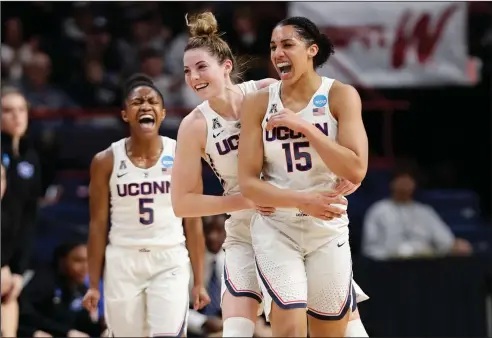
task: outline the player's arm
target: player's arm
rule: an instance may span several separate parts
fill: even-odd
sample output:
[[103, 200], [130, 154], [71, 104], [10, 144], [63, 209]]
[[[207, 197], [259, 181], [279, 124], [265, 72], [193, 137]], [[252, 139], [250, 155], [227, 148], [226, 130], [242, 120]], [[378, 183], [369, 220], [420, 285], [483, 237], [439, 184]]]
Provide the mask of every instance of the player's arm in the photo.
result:
[[252, 208], [249, 201], [239, 194], [231, 196], [222, 196], [204, 195], [194, 189], [202, 185], [202, 166], [201, 161], [203, 145], [205, 142], [207, 129], [206, 122], [200, 112], [195, 112], [191, 113], [183, 119], [178, 131], [176, 150], [172, 174], [171, 195], [173, 208], [174, 212], [177, 217], [197, 217], [213, 215], [248, 209]]
[[298, 208], [303, 202], [307, 195], [297, 192], [285, 189], [278, 188], [260, 179], [264, 159], [262, 122], [268, 103], [268, 90], [261, 90], [261, 91], [247, 95], [244, 100], [241, 109], [241, 132], [239, 144], [239, 154], [238, 175], [241, 192], [245, 197], [251, 200], [258, 205], [289, 208]]
[[265, 88], [274, 83], [278, 81], [277, 80], [272, 78], [266, 78], [261, 80], [255, 81], [255, 84], [258, 90]]
[[331, 140], [327, 137], [317, 128], [311, 124], [303, 124], [302, 132], [308, 139], [311, 145], [318, 153], [327, 167], [335, 174], [346, 179], [355, 184], [360, 183], [366, 175], [368, 163], [368, 141], [361, 114], [362, 107], [360, 96], [354, 87], [339, 82], [335, 82], [330, 91], [330, 110], [338, 120], [338, 138], [337, 142]]
[[186, 245], [188, 249], [190, 257], [191, 264], [193, 272], [194, 284], [196, 286], [200, 285], [204, 285], [203, 274], [204, 261], [205, 249], [205, 240], [203, 232], [203, 226], [201, 217], [194, 218], [186, 218], [183, 220], [186, 237]]
[[109, 181], [113, 165], [113, 154], [110, 148], [95, 155], [92, 161], [90, 169], [89, 201], [90, 207], [90, 223], [89, 228], [88, 251], [89, 285], [90, 288], [99, 289], [101, 275], [104, 262], [105, 249], [107, 244], [108, 218], [109, 212]]

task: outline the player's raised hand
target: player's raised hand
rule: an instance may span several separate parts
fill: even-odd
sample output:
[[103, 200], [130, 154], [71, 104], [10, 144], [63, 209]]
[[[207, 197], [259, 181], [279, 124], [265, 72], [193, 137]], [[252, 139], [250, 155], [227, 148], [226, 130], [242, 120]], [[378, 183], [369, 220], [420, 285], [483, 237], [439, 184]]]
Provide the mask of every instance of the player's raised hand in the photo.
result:
[[267, 123], [266, 128], [267, 130], [271, 130], [276, 127], [283, 126], [295, 131], [301, 131], [304, 125], [308, 122], [292, 111], [285, 108], [270, 116]]
[[309, 215], [320, 219], [329, 221], [335, 218], [338, 218], [347, 213], [346, 211], [340, 207], [334, 206], [334, 204], [347, 205], [346, 199], [339, 195], [334, 197], [331, 193], [321, 192], [323, 193], [314, 193], [308, 194], [306, 198], [304, 203], [302, 203], [299, 209], [303, 212]]
[[337, 185], [335, 187], [335, 191], [331, 194], [336, 195], [347, 196], [351, 194], [357, 190], [361, 185], [360, 183], [358, 184], [354, 184], [346, 179], [340, 178]]
[[210, 298], [205, 287], [204, 287], [200, 285], [198, 286], [194, 286], [192, 289], [193, 304], [193, 308], [196, 310], [200, 310], [201, 309], [210, 303]]
[[83, 304], [89, 313], [94, 313], [92, 312], [97, 311], [98, 305], [98, 303], [100, 299], [100, 293], [98, 289], [93, 288], [89, 288], [86, 293], [83, 299]]

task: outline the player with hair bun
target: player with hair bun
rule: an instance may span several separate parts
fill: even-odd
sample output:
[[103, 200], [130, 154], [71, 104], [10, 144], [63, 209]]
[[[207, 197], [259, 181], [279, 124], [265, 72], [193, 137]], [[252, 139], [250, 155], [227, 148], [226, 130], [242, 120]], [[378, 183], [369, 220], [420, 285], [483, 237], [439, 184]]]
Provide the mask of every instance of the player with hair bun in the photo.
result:
[[[184, 71], [186, 83], [204, 102], [194, 109], [182, 122], [178, 132], [177, 148], [173, 176], [172, 197], [174, 210], [179, 217], [195, 217], [227, 213], [230, 217], [225, 224], [227, 236], [223, 246], [225, 253], [225, 265], [222, 280], [222, 293], [221, 300], [224, 337], [253, 337], [257, 315], [262, 312], [261, 304], [263, 299], [255, 267], [254, 255], [249, 228], [252, 215], [257, 211], [267, 215], [275, 210], [267, 205], [259, 206], [242, 196], [239, 191], [237, 172], [238, 141], [241, 128], [239, 109], [245, 96], [275, 83], [276, 79], [266, 79], [255, 81], [240, 82], [241, 67], [227, 44], [220, 36], [216, 19], [211, 12], [204, 12], [187, 19], [190, 36], [184, 54]], [[204, 195], [202, 189], [202, 174], [201, 159], [205, 160], [217, 176], [224, 189], [224, 196], [216, 196]], [[339, 193], [343, 194], [355, 186], [350, 184], [341, 184]]]
[[[196, 217], [228, 213], [230, 216], [225, 225], [227, 235], [223, 247], [225, 251], [224, 271], [222, 281], [222, 292], [218, 300], [212, 299], [210, 306], [222, 306], [223, 337], [253, 337], [262, 298], [255, 268], [254, 257], [249, 230], [249, 222], [256, 206], [240, 194], [237, 182], [237, 151], [240, 128], [239, 108], [245, 95], [273, 83], [275, 79], [269, 79], [239, 83], [241, 68], [228, 45], [220, 36], [216, 19], [211, 12], [204, 12], [186, 19], [190, 35], [183, 58], [185, 82], [204, 101], [182, 120], [178, 133], [175, 166], [173, 171], [172, 202], [176, 214], [181, 217]], [[202, 187], [202, 158], [207, 162], [220, 181], [224, 189], [224, 196], [203, 195]], [[274, 209], [258, 207], [260, 211], [267, 213]]]
[[[127, 81], [125, 88], [125, 99], [121, 113], [123, 120], [129, 124], [130, 136], [112, 144], [109, 148], [95, 155], [90, 168], [90, 224], [88, 250], [90, 285], [83, 301], [85, 307], [91, 312], [97, 311], [97, 306], [100, 296], [98, 288], [104, 265], [105, 318], [109, 329], [115, 337], [184, 336], [189, 302], [188, 289], [190, 256], [195, 279], [192, 301], [196, 310], [209, 303], [209, 298], [203, 286], [203, 267], [204, 239], [202, 226], [200, 218], [184, 220], [189, 254], [185, 245], [182, 220], [174, 214], [171, 203], [171, 174], [175, 153], [176, 140], [159, 136], [159, 128], [165, 116], [164, 99], [151, 80], [143, 75], [136, 74]], [[109, 221], [109, 242], [107, 241]]]

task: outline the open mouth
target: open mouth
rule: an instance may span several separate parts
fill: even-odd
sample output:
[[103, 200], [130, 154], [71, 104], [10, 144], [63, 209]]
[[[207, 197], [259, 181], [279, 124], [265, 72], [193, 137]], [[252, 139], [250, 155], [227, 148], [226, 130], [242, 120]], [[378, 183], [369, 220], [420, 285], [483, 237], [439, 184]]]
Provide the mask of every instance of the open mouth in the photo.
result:
[[138, 121], [140, 125], [143, 129], [150, 130], [154, 128], [155, 124], [155, 119], [152, 115], [148, 114], [146, 114], [141, 116], [140, 116]]
[[207, 83], [204, 83], [194, 86], [194, 89], [197, 91], [207, 88], [209, 84]]
[[281, 75], [284, 76], [290, 73], [292, 68], [291, 64], [290, 64], [287, 62], [283, 62], [281, 63], [277, 63], [277, 67], [279, 70]]

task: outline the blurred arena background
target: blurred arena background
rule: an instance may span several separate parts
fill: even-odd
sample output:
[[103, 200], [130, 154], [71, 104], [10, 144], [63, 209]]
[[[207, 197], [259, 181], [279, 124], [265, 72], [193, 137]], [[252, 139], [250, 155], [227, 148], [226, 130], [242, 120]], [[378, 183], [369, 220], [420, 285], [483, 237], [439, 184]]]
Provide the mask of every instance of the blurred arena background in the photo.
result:
[[[121, 85], [127, 76], [138, 70], [152, 77], [163, 94], [168, 115], [162, 126], [162, 134], [175, 138], [181, 118], [198, 104], [198, 98], [185, 86], [182, 62], [183, 51], [187, 38], [184, 14], [211, 9], [218, 18], [220, 29], [236, 54], [251, 58], [244, 80], [277, 77], [269, 58], [270, 32], [277, 22], [287, 16], [299, 15], [309, 17], [336, 43], [335, 55], [321, 71], [325, 75], [355, 85], [363, 98], [363, 116], [369, 139], [371, 156], [368, 174], [359, 190], [349, 197], [349, 215], [355, 279], [371, 298], [360, 305], [362, 319], [370, 336], [492, 336], [492, 286], [491, 166], [492, 64], [492, 2], [378, 2], [2, 2], [1, 72], [2, 88], [15, 87], [22, 91], [30, 104], [28, 138], [41, 160], [42, 188], [36, 220], [29, 269], [24, 274], [25, 290], [37, 274], [48, 273], [45, 267], [52, 266], [55, 249], [68, 241], [85, 241], [88, 231], [88, 168], [93, 155], [128, 134], [126, 127], [119, 117], [121, 102]], [[423, 219], [410, 220], [410, 227], [418, 226], [422, 240], [431, 247], [442, 239], [440, 234], [450, 230], [455, 244], [441, 255], [431, 250], [420, 251], [414, 247], [399, 249], [384, 257], [371, 254], [368, 241], [370, 223], [366, 211], [375, 203], [391, 196], [390, 183], [401, 177], [403, 172], [418, 182], [414, 199], [433, 208], [447, 229], [437, 231]], [[22, 293], [18, 336], [42, 332], [62, 336], [67, 330], [45, 328], [33, 311], [69, 328], [96, 335], [77, 321], [81, 307], [74, 301], [66, 308], [75, 315], [60, 315], [55, 295], [44, 303]], [[219, 195], [222, 189], [212, 172], [204, 165], [205, 191]], [[220, 333], [220, 320], [201, 330], [189, 334], [198, 336]], [[397, 228], [409, 222], [395, 216], [389, 225]], [[2, 164], [8, 168], [3, 145], [7, 136], [2, 128]], [[375, 224], [376, 236], [385, 237], [384, 225]], [[24, 235], [22, 245], [29, 246], [29, 234]], [[26, 312], [22, 304], [30, 304], [36, 309]], [[224, 218], [213, 218], [205, 222], [221, 222]]]

